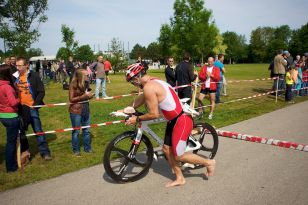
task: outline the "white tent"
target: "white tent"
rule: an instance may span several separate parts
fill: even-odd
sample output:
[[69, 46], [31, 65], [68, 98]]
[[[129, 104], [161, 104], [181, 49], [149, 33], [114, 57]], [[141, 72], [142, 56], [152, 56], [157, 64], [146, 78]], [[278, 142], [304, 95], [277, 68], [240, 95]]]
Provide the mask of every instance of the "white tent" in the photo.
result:
[[56, 60], [56, 56], [35, 56], [33, 57], [32, 57], [28, 60], [30, 61], [34, 61], [41, 60], [41, 61], [45, 59], [48, 60]]

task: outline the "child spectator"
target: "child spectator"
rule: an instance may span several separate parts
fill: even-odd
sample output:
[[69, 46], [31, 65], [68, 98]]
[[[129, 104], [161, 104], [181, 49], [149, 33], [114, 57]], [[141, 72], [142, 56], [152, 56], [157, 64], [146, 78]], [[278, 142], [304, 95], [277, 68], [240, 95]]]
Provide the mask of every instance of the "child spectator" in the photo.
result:
[[[289, 103], [294, 103], [294, 101], [292, 99], [292, 89], [294, 82], [295, 75], [294, 77], [295, 64], [291, 65], [291, 69], [287, 71], [285, 78], [286, 82], [286, 88], [285, 101]], [[297, 80], [297, 77], [296, 78]]]
[[296, 64], [296, 68], [295, 68], [298, 72], [297, 78], [296, 91], [297, 95], [299, 96], [302, 86], [302, 82], [303, 78], [302, 80], [303, 75], [302, 74], [302, 70], [300, 66], [300, 64]]
[[7, 172], [12, 172], [16, 171], [18, 167], [16, 160], [16, 145], [20, 122], [17, 114], [18, 110], [18, 105], [20, 101], [17, 95], [17, 90], [14, 86], [11, 70], [11, 66], [3, 64], [5, 65], [0, 65], [0, 120], [2, 124], [6, 127], [7, 141], [5, 150], [5, 154], [6, 166]]
[[[78, 68], [75, 72], [69, 88], [69, 98], [70, 104], [69, 108], [71, 123], [74, 128], [82, 126], [86, 126], [90, 125], [90, 119], [89, 102], [81, 102], [88, 100], [93, 97], [94, 94], [92, 92], [88, 92], [86, 84], [86, 81], [88, 81], [88, 74], [87, 70]], [[75, 156], [80, 157], [80, 148], [78, 136], [80, 132], [79, 128], [72, 131], [72, 148]], [[92, 153], [91, 142], [89, 128], [85, 128], [83, 131], [83, 137], [84, 151], [88, 153]]]

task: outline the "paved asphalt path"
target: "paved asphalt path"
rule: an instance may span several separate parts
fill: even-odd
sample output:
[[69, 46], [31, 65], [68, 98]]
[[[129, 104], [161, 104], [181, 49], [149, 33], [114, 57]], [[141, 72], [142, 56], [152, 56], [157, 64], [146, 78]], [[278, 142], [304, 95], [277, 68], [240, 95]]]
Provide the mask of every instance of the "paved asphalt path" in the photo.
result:
[[[52, 179], [43, 181], [0, 193], [0, 205], [23, 204], [42, 204], [46, 205], [53, 204], [132, 204], [136, 205], [153, 204], [209, 204], [213, 205], [234, 204], [276, 204], [283, 205], [308, 204], [308, 153], [289, 149], [225, 138], [220, 137], [219, 151], [216, 158], [217, 164], [215, 175], [208, 180], [204, 180], [201, 176], [204, 170], [200, 169], [186, 174], [186, 186], [166, 189], [164, 186], [173, 176], [164, 159], [154, 162], [150, 171], [144, 178], [134, 183], [122, 184], [115, 184], [104, 174], [103, 165], [96, 166], [60, 176]], [[226, 127], [220, 129], [236, 132], [308, 144], [308, 100], [277, 111]]]

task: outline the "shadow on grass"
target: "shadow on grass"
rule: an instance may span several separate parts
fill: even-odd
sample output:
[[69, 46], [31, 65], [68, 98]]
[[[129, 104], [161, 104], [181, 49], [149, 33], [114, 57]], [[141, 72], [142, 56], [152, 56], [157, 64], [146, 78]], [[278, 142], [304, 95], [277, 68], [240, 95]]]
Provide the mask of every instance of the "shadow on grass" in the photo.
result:
[[[38, 145], [37, 141], [36, 136], [31, 136], [33, 137], [28, 137], [28, 139], [30, 150], [31, 156], [36, 156], [39, 152]], [[45, 138], [47, 142], [48, 143], [49, 143], [57, 139], [57, 136], [54, 134], [47, 134], [46, 136], [45, 134]]]

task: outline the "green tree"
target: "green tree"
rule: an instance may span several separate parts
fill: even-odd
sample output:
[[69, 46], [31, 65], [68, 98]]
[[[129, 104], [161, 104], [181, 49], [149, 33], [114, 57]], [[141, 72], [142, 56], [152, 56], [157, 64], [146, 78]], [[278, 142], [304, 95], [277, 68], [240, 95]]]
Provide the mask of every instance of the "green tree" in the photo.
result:
[[62, 42], [66, 44], [65, 45], [66, 52], [63, 52], [65, 55], [63, 59], [67, 60], [69, 56], [73, 56], [74, 53], [78, 46], [78, 42], [74, 40], [75, 31], [74, 30], [69, 28], [67, 25], [63, 24], [61, 27], [62, 38]]
[[171, 55], [172, 39], [172, 31], [171, 27], [167, 24], [163, 24], [160, 29], [160, 35], [158, 39], [158, 40], [160, 47], [160, 52], [162, 56], [165, 60]]
[[130, 58], [135, 59], [139, 58], [137, 57], [140, 56], [144, 57], [146, 54], [146, 48], [140, 45], [141, 44], [136, 44], [133, 48], [130, 54]]
[[1, 10], [0, 34], [1, 38], [5, 39], [6, 45], [11, 49], [14, 54], [19, 55], [26, 55], [26, 49], [30, 48], [31, 44], [38, 40], [40, 35], [39, 30], [39, 25], [42, 23], [47, 21], [47, 16], [43, 13], [48, 9], [48, 5], [47, 0], [2, 0], [0, 3]]
[[79, 60], [83, 62], [90, 61], [92, 61], [94, 59], [94, 55], [92, 50], [90, 46], [88, 45], [83, 45], [79, 47], [75, 50], [74, 58]]
[[111, 41], [110, 51], [111, 55], [108, 57], [112, 66], [114, 73], [122, 69], [127, 65], [126, 63], [127, 59], [125, 58], [125, 54], [123, 49], [122, 44], [117, 38], [113, 38]]
[[62, 47], [58, 49], [56, 56], [57, 59], [68, 59], [69, 54], [68, 53], [66, 48], [64, 47]]
[[162, 56], [160, 53], [160, 46], [157, 42], [153, 42], [149, 44], [146, 51], [146, 55], [145, 57], [149, 59], [153, 59], [151, 60], [156, 61], [161, 60]]
[[270, 43], [274, 38], [275, 34], [275, 29], [271, 27], [258, 27], [258, 28], [254, 30], [251, 32], [250, 47], [251, 56], [253, 57], [253, 62], [262, 63], [260, 62], [265, 62], [267, 58], [268, 47]]
[[237, 33], [228, 31], [222, 34], [224, 43], [225, 45], [226, 43], [227, 47], [225, 54], [225, 59], [231, 63], [232, 61], [235, 62], [242, 62], [247, 58], [248, 54], [247, 46], [245, 36], [243, 35], [238, 35]]
[[203, 57], [212, 53], [214, 48], [222, 47], [222, 45], [217, 47], [219, 43], [219, 31], [215, 23], [211, 19], [212, 14], [211, 11], [204, 8], [204, 0], [176, 0], [173, 7], [174, 11], [174, 15], [170, 20], [170, 26], [165, 24], [161, 26], [159, 41], [164, 52], [164, 56], [170, 53], [179, 59], [181, 57], [183, 52], [186, 51], [192, 55], [194, 59], [199, 59], [203, 62]]
[[292, 37], [290, 43], [290, 52], [294, 55], [302, 55], [306, 52], [308, 52], [308, 23], [307, 23], [304, 25], [299, 29], [293, 31], [292, 33]]
[[267, 62], [271, 61], [276, 54], [277, 50], [280, 49], [288, 49], [288, 48], [292, 33], [292, 31], [288, 25], [283, 25], [274, 29], [274, 35], [267, 47], [267, 56], [265, 57], [265, 61]]
[[34, 56], [42, 56], [43, 55], [43, 51], [39, 48], [31, 48], [28, 50], [27, 51], [26, 57], [29, 58], [33, 57]]

